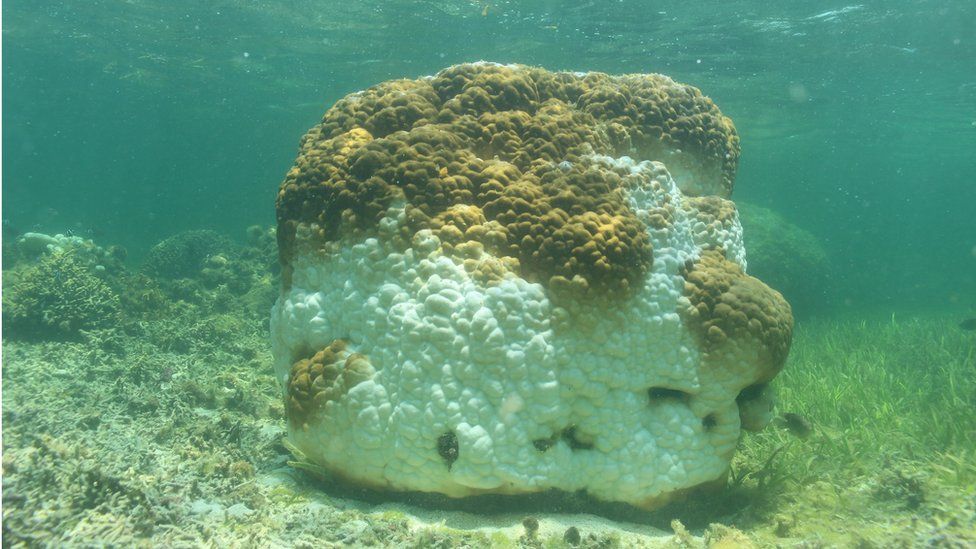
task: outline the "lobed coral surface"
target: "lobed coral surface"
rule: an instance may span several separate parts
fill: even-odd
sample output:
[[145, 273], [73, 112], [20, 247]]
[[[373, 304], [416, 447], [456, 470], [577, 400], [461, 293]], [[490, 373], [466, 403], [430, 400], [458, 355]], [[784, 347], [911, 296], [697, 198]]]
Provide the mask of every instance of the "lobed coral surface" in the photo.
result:
[[784, 365], [791, 337], [793, 315], [781, 295], [747, 274], [741, 229], [731, 195], [738, 155], [738, 139], [731, 121], [696, 89], [661, 76], [558, 73], [523, 66], [477, 63], [454, 66], [428, 78], [387, 82], [340, 100], [302, 140], [299, 156], [281, 186], [277, 203], [282, 292], [271, 316], [276, 372], [284, 386], [291, 443], [310, 461], [354, 483], [381, 489], [429, 491], [453, 496], [583, 490], [599, 499], [653, 508], [692, 488], [724, 479], [742, 427], [760, 428], [769, 420], [768, 383]]

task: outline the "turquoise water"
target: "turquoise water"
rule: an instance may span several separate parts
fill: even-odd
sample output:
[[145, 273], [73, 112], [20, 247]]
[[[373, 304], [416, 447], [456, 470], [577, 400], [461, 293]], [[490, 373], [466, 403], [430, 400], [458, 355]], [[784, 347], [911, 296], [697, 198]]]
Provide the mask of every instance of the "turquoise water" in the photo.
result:
[[970, 1], [784, 2], [449, 2], [189, 1], [68, 2], [11, 0], [3, 4], [3, 216], [10, 231], [74, 232], [127, 247], [134, 263], [154, 243], [182, 229], [209, 228], [234, 236], [253, 223], [272, 224], [276, 187], [295, 156], [298, 139], [338, 97], [387, 79], [431, 74], [453, 63], [482, 59], [563, 69], [623, 72], [660, 72], [703, 89], [735, 123], [742, 138], [742, 156], [734, 199], [771, 208], [823, 240], [835, 267], [830, 283], [806, 298], [830, 310], [869, 307], [973, 307], [976, 299], [976, 5]]
[[[579, 527], [590, 546], [631, 547], [629, 533], [685, 546], [678, 517], [698, 537], [734, 525], [764, 546], [971, 546], [976, 544], [976, 447], [976, 8], [976, 1], [551, 1], [86, 0], [9, 0], [3, 4], [3, 271], [2, 298], [3, 546], [290, 547], [331, 543], [352, 546], [515, 546], [557, 546]], [[772, 386], [780, 393], [768, 428], [740, 436], [724, 490], [650, 514], [615, 503], [597, 506], [584, 493], [466, 500], [371, 491], [343, 485], [283, 441], [297, 413], [290, 399], [304, 390], [293, 368], [284, 400], [271, 351], [270, 311], [283, 282], [274, 232], [276, 194], [305, 134], [339, 98], [389, 79], [427, 76], [454, 64], [479, 60], [604, 73], [662, 73], [703, 90], [736, 125], [742, 149], [734, 194], [744, 228], [749, 272], [787, 295], [796, 319], [788, 365]], [[542, 453], [559, 444], [573, 451], [592, 449], [574, 421], [525, 445]], [[431, 456], [448, 467], [470, 450], [452, 428], [429, 437]], [[639, 390], [650, 406], [688, 404], [688, 393], [657, 385]], [[26, 232], [78, 235], [98, 244], [73, 242], [62, 252], [44, 253], [44, 238], [16, 238]], [[735, 402], [754, 411], [768, 402], [764, 381], [744, 388]], [[293, 367], [336, 366], [297, 349]], [[404, 502], [420, 526], [389, 510]], [[358, 351], [357, 357], [355, 375], [373, 367]], [[521, 408], [521, 397], [514, 393], [498, 406]], [[714, 412], [701, 417], [702, 431], [716, 427]], [[531, 534], [535, 514], [545, 525], [537, 540]]]

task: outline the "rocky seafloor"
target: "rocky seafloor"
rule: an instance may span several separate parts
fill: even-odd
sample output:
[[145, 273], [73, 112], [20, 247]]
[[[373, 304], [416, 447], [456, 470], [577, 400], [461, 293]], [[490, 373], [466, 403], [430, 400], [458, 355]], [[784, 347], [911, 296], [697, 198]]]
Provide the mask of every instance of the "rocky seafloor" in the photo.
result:
[[[361, 492], [331, 482], [297, 463], [284, 443], [284, 409], [271, 368], [267, 314], [277, 292], [274, 231], [253, 226], [240, 242], [207, 230], [182, 233], [157, 244], [134, 267], [123, 250], [74, 237], [34, 234], [4, 241], [3, 306], [3, 546], [329, 547], [333, 546], [422, 547], [877, 547], [900, 546], [963, 547], [976, 545], [976, 469], [972, 468], [974, 424], [949, 432], [947, 446], [930, 452], [872, 448], [857, 454], [858, 445], [870, 444], [857, 429], [903, 429], [881, 415], [846, 422], [818, 411], [830, 403], [803, 404], [803, 390], [786, 391], [782, 405], [804, 410], [812, 426], [809, 433], [782, 419], [763, 433], [744, 440], [726, 491], [707, 501], [687, 502], [648, 514], [566, 497], [465, 501]], [[779, 384], [803, 383], [802, 372], [841, 353], [883, 353], [884, 348], [847, 349], [823, 323], [800, 321], [795, 355]], [[964, 332], [931, 344], [931, 354], [961, 355], [947, 370], [959, 392], [943, 407], [952, 421], [964, 422], [976, 399], [971, 337]], [[899, 339], [942, 330], [939, 319], [900, 326]]]

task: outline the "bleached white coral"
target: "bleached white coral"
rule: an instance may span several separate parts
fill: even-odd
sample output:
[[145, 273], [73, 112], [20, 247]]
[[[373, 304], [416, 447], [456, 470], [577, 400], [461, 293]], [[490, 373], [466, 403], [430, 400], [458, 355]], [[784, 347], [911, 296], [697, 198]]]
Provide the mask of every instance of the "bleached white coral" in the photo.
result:
[[[663, 77], [554, 74], [536, 69], [482, 63], [451, 68], [430, 79], [392, 82], [369, 90], [369, 103], [340, 102], [306, 137], [298, 160], [282, 186], [278, 206], [285, 284], [271, 319], [275, 367], [287, 400], [290, 442], [310, 461], [358, 484], [385, 489], [430, 491], [454, 496], [583, 490], [600, 499], [653, 508], [684, 490], [724, 478], [742, 427], [761, 428], [769, 409], [750, 397], [770, 394], [766, 385], [784, 363], [792, 325], [788, 306], [778, 294], [745, 273], [745, 251], [735, 206], [727, 199], [738, 153], [735, 131], [706, 98]], [[681, 159], [686, 183], [676, 182], [655, 155], [680, 141], [689, 143]], [[619, 153], [612, 144], [640, 141], [638, 160]], [[661, 111], [658, 122], [638, 114], [637, 106]], [[671, 137], [652, 142], [663, 127], [673, 128]], [[691, 160], [709, 169], [685, 170]]]

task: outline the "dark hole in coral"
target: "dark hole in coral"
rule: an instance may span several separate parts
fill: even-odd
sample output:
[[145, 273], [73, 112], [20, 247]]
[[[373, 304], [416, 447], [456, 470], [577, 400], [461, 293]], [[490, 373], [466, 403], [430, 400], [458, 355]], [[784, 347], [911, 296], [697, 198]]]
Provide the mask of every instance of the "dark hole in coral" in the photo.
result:
[[717, 424], [717, 417], [715, 413], [711, 413], [707, 415], [702, 419], [702, 424], [703, 428], [707, 431], [713, 429]]
[[547, 451], [555, 442], [551, 439], [537, 439], [532, 442], [533, 445], [538, 451], [543, 452]]
[[736, 399], [737, 405], [760, 397], [766, 389], [768, 385], [767, 383], [757, 383], [742, 389]]
[[570, 448], [574, 450], [585, 449], [593, 449], [593, 443], [581, 441], [577, 437], [576, 426], [571, 426], [564, 429], [561, 434], [561, 438], [568, 444]]
[[648, 397], [652, 403], [670, 399], [684, 401], [688, 399], [690, 395], [685, 392], [680, 390], [661, 387], [651, 387], [648, 391]]
[[438, 437], [437, 444], [438, 453], [444, 460], [447, 464], [449, 470], [457, 459], [459, 454], [457, 435], [452, 431], [448, 431]]
[[581, 534], [578, 528], [574, 526], [570, 526], [564, 533], [563, 540], [568, 544], [574, 546], [578, 545], [582, 542]]

